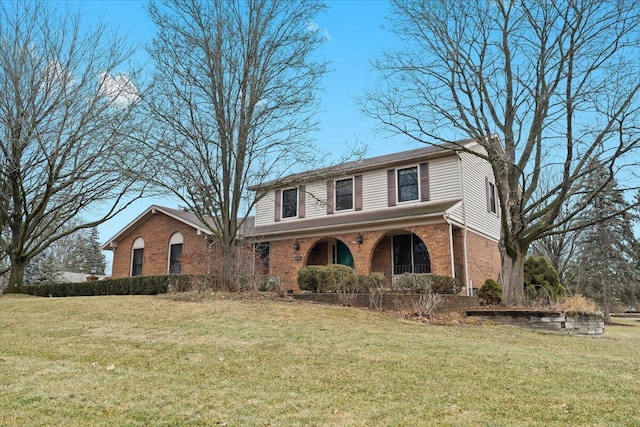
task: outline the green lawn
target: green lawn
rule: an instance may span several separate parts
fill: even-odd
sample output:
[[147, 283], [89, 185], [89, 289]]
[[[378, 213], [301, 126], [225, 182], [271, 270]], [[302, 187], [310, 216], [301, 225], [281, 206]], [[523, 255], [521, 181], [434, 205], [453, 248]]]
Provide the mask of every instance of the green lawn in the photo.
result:
[[607, 328], [603, 339], [551, 335], [497, 325], [436, 326], [396, 319], [371, 311], [262, 299], [204, 299], [196, 302], [176, 301], [168, 297], [107, 297], [45, 298], [6, 296], [0, 298], [0, 426], [204, 426], [409, 426], [430, 425], [472, 426], [555, 425], [640, 426], [640, 323], [629, 319]]

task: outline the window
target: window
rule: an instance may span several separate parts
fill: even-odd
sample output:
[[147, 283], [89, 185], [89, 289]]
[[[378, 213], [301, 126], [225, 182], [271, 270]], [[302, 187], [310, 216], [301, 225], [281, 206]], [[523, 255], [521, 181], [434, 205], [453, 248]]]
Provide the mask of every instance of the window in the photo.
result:
[[399, 169], [397, 170], [398, 192], [398, 202], [402, 202], [414, 200], [418, 200], [419, 196], [418, 183], [418, 174], [417, 167], [409, 167], [411, 168]]
[[493, 213], [497, 213], [496, 187], [494, 183], [488, 182], [487, 189], [487, 195], [488, 211]]
[[291, 218], [297, 216], [297, 188], [291, 188], [293, 189], [282, 190], [282, 204], [283, 208], [282, 217], [285, 218]]
[[131, 276], [137, 276], [142, 275], [142, 271], [144, 256], [144, 240], [140, 237], [135, 240], [133, 244], [132, 257]]
[[353, 209], [353, 178], [347, 178], [349, 179], [337, 180], [335, 183], [335, 193], [336, 210], [346, 210]]
[[168, 274], [181, 274], [181, 259], [183, 251], [183, 237], [181, 233], [177, 232], [172, 235], [170, 239], [169, 246], [169, 261]]
[[393, 246], [393, 274], [398, 275], [406, 273], [415, 273], [419, 274], [431, 272], [430, 258], [426, 246], [422, 240], [414, 234], [406, 234], [402, 235], [394, 235], [392, 244]]

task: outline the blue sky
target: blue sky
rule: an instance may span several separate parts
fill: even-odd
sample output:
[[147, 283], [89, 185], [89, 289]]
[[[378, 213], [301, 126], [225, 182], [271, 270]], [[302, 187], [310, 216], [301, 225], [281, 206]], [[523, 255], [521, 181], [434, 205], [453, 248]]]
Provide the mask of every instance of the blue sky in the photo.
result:
[[[347, 153], [356, 140], [368, 147], [367, 157], [415, 148], [417, 144], [404, 139], [387, 140], [375, 133], [376, 122], [362, 115], [354, 98], [362, 94], [365, 88], [374, 82], [370, 61], [385, 48], [393, 47], [395, 36], [382, 28], [389, 8], [389, 2], [378, 0], [338, 0], [326, 2], [329, 10], [318, 16], [316, 22], [327, 35], [327, 41], [318, 53], [329, 62], [329, 71], [324, 80], [322, 89], [318, 94], [321, 101], [322, 112], [318, 117], [320, 128], [314, 135], [321, 150], [332, 153], [331, 157], [336, 161]], [[80, 4], [87, 20], [102, 17], [130, 39], [132, 43], [143, 45], [153, 39], [154, 29], [146, 12], [146, 1], [93, 1]], [[175, 208], [177, 202], [167, 199], [155, 198], [137, 201], [125, 211], [98, 228], [101, 240], [106, 241], [153, 203]], [[143, 63], [148, 58], [142, 50], [135, 58]]]

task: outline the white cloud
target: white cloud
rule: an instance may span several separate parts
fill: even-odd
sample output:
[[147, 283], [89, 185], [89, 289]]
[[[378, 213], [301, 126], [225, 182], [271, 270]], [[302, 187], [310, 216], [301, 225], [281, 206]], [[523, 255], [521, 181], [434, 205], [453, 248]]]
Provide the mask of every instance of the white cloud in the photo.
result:
[[110, 75], [104, 72], [101, 76], [100, 93], [106, 96], [117, 106], [127, 106], [139, 100], [140, 94], [133, 82], [130, 80], [126, 74]]
[[331, 41], [332, 38], [330, 34], [327, 30], [316, 23], [312, 21], [309, 21], [306, 26], [307, 31], [319, 33], [319, 35], [325, 39], [327, 41]]

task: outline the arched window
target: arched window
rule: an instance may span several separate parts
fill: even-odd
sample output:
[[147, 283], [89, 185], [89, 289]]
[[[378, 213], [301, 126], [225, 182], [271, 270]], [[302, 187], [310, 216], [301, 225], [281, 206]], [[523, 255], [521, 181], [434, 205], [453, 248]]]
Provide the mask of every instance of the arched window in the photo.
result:
[[143, 238], [139, 237], [134, 241], [132, 249], [132, 257], [131, 272], [131, 276], [137, 276], [142, 274], [143, 263], [144, 255], [144, 247], [145, 243]]
[[176, 232], [171, 236], [169, 244], [169, 253], [168, 274], [181, 274], [181, 258], [183, 250], [183, 236], [180, 232]]

